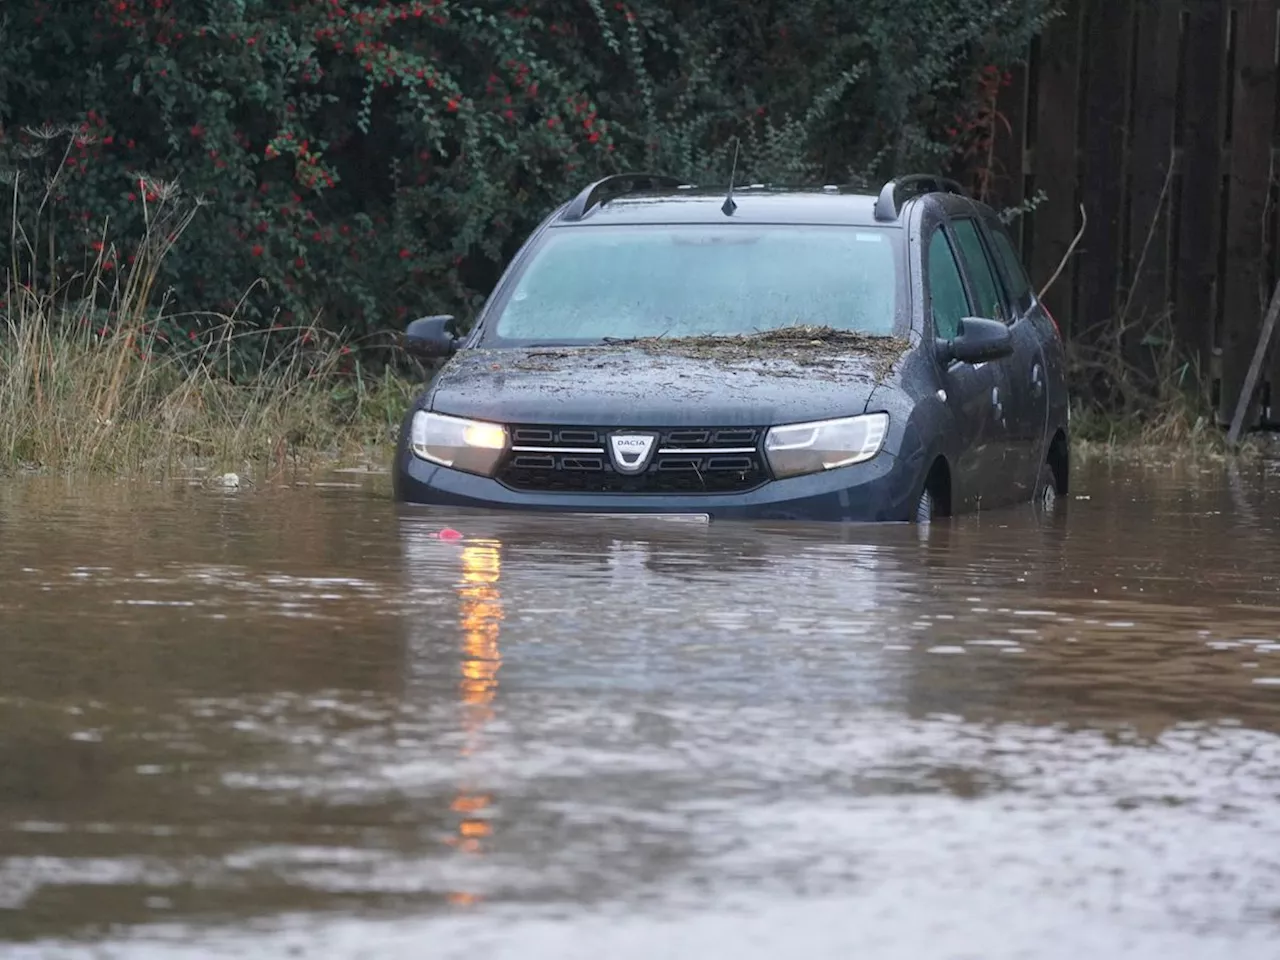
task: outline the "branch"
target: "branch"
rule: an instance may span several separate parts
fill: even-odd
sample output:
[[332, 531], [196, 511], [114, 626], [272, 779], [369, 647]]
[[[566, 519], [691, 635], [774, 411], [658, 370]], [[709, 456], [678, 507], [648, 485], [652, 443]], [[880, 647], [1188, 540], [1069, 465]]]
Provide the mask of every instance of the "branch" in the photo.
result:
[[1061, 274], [1082, 238], [1087, 227], [1087, 215], [1083, 203], [1080, 207], [1082, 218], [1081, 227], [1072, 241], [1054, 273], [1039, 292], [1038, 298], [1043, 299], [1048, 290]]

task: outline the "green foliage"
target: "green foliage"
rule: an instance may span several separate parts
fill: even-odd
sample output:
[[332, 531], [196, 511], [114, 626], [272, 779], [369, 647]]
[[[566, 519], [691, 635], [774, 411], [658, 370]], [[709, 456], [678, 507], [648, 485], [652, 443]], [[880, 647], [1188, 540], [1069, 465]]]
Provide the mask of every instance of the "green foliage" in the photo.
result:
[[163, 258], [158, 289], [170, 312], [197, 337], [208, 313], [233, 314], [256, 326], [313, 322], [372, 341], [416, 315], [448, 311], [469, 318], [526, 233], [556, 205], [601, 174], [639, 168], [726, 183], [735, 139], [741, 139], [740, 180], [873, 182], [898, 170], [937, 168], [957, 151], [957, 121], [971, 115], [979, 68], [1016, 58], [1046, 18], [1050, 0], [632, 0], [503, 0], [12, 0], [0, 22], [0, 211], [16, 228], [0, 237], [0, 253], [18, 283], [73, 284], [96, 266], [123, 273], [136, 268], [124, 251], [149, 232], [157, 209], [198, 205], [174, 255]]

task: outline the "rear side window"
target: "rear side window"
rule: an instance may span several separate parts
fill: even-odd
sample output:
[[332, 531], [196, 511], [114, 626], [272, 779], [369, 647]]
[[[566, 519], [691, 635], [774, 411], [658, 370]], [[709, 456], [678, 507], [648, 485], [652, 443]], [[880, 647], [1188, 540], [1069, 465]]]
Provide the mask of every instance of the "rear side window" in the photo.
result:
[[1009, 236], [1002, 230], [993, 229], [991, 233], [994, 238], [995, 246], [1011, 301], [1020, 305], [1031, 294], [1031, 283]]
[[1005, 312], [1002, 293], [975, 220], [966, 218], [953, 221], [952, 225], [978, 301], [977, 315], [982, 318], [1004, 320]]
[[948, 341], [957, 335], [960, 321], [971, 313], [968, 297], [966, 293], [961, 274], [948, 238], [942, 229], [937, 229], [931, 238], [928, 253], [928, 276], [931, 308], [936, 338]]

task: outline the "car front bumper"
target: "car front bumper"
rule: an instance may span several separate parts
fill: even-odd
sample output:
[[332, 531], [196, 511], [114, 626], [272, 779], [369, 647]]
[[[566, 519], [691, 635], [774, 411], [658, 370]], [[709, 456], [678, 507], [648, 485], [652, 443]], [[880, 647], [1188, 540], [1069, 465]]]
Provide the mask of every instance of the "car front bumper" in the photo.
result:
[[816, 474], [773, 481], [744, 493], [691, 495], [570, 493], [517, 491], [491, 479], [424, 462], [402, 445], [397, 454], [393, 473], [396, 499], [402, 502], [460, 508], [480, 508], [542, 512], [612, 514], [703, 514], [714, 520], [778, 520], [860, 522], [905, 521], [912, 517], [919, 492], [919, 468], [882, 451], [872, 461]]

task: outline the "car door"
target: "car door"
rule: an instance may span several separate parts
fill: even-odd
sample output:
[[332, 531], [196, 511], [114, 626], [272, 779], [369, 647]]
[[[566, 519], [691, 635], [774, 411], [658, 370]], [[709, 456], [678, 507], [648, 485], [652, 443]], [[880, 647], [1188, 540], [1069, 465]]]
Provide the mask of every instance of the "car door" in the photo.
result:
[[1013, 354], [992, 363], [1001, 372], [1003, 401], [1002, 406], [1006, 443], [998, 495], [1002, 504], [1031, 499], [1039, 465], [1032, 457], [1043, 430], [1043, 417], [1037, 420], [1030, 379], [1038, 350], [1038, 339], [1028, 323], [1018, 324], [1009, 306], [1007, 294], [998, 274], [994, 255], [978, 218], [977, 209], [970, 215], [952, 215], [950, 226], [954, 233], [961, 258], [977, 302], [975, 316], [1001, 321], [1009, 325], [1014, 344]]
[[[960, 512], [998, 505], [1002, 498], [1000, 478], [1006, 447], [1002, 408], [1003, 375], [998, 363], [968, 364], [956, 360], [939, 371], [945, 401], [952, 414], [954, 433], [947, 447], [951, 454], [953, 511]], [[931, 320], [934, 341], [954, 339], [962, 319], [974, 315], [970, 291], [957, 257], [954, 241], [944, 224], [936, 224], [925, 243], [926, 323]]]
[[1011, 327], [1015, 348], [1015, 361], [1012, 373], [1011, 390], [1016, 397], [1020, 390], [1024, 395], [1018, 402], [1027, 413], [1024, 426], [1026, 451], [1033, 482], [1048, 455], [1052, 384], [1060, 383], [1064, 376], [1061, 350], [1050, 350], [1056, 334], [1051, 322], [1040, 309], [1029, 278], [1018, 254], [1012, 236], [992, 210], [987, 209], [982, 216], [1006, 294], [1011, 316]]

